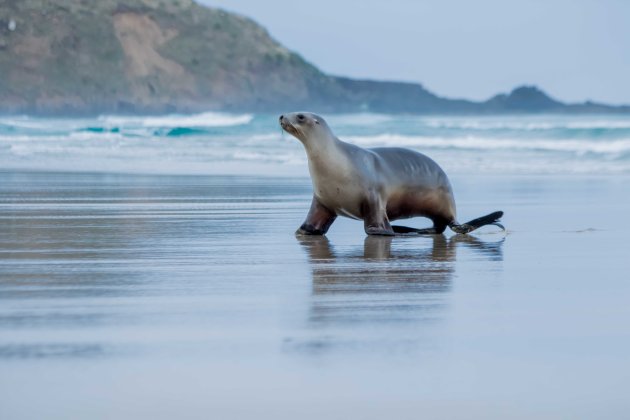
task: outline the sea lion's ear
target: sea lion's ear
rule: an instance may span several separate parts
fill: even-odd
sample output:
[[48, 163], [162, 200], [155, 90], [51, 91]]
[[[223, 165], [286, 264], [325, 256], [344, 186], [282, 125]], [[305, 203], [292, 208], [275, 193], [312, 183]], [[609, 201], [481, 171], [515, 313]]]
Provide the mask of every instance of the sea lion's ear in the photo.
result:
[[316, 119], [314, 119], [314, 121], [316, 124], [320, 124], [320, 122]]

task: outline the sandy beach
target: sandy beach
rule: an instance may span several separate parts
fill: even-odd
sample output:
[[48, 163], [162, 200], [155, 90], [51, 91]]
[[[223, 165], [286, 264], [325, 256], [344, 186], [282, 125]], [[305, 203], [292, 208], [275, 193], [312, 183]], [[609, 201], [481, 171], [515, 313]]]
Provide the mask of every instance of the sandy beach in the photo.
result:
[[491, 227], [468, 237], [452, 236], [389, 238], [365, 237], [361, 222], [337, 220], [327, 237], [297, 239], [293, 233], [307, 212], [312, 190], [308, 178], [114, 175], [6, 172], [0, 174], [0, 411], [2, 419], [209, 418], [231, 419], [261, 417], [313, 419], [453, 418], [619, 418], [626, 413], [630, 344], [630, 285], [627, 270], [630, 203], [628, 176], [455, 176], [453, 181], [461, 219], [465, 220], [499, 209], [505, 210], [506, 235]]

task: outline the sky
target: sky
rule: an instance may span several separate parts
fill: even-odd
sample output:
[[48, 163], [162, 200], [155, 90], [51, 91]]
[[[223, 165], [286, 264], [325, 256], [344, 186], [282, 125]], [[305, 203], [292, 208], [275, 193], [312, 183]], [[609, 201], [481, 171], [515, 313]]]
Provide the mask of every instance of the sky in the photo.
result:
[[329, 74], [380, 80], [396, 80], [422, 83], [428, 89], [441, 96], [482, 100], [524, 84], [537, 85], [555, 98], [572, 102], [590, 100], [619, 104], [630, 104], [630, 0], [365, 0], [359, 1], [325, 0], [196, 0], [202, 3], [246, 15], [266, 27], [275, 39]]

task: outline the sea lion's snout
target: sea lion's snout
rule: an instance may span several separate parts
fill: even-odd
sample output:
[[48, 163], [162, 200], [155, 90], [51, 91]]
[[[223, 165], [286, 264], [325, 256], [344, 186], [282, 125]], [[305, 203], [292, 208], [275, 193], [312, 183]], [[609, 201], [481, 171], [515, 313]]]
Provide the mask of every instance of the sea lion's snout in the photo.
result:
[[279, 118], [279, 122], [282, 129], [291, 134], [297, 137], [297, 131], [293, 126], [291, 122], [289, 117], [285, 117], [284, 115], [280, 115]]
[[287, 128], [290, 124], [289, 120], [284, 115], [280, 115], [279, 118], [279, 122], [281, 126], [284, 130], [287, 130]]

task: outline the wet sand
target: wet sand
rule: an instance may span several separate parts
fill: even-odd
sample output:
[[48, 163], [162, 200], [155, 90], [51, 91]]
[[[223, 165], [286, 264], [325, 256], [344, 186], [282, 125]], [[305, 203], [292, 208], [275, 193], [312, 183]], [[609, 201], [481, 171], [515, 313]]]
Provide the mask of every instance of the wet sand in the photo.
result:
[[490, 228], [471, 236], [385, 238], [365, 237], [360, 221], [338, 220], [327, 237], [297, 239], [293, 233], [309, 209], [310, 189], [309, 179], [0, 173], [0, 419], [240, 418], [338, 419], [497, 418], [621, 418], [628, 412], [627, 387], [630, 376], [630, 281], [628, 275], [630, 194], [628, 177], [453, 177], [461, 221], [502, 208], [507, 235]]

